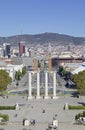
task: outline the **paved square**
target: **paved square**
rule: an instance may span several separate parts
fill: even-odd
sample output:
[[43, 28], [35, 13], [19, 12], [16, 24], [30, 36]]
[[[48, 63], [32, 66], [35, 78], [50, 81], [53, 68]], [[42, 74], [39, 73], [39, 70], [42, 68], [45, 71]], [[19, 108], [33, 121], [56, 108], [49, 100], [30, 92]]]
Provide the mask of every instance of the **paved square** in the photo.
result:
[[[25, 130], [22, 128], [26, 128], [26, 130], [47, 130], [45, 129], [49, 126], [47, 125], [52, 122], [56, 114], [57, 114], [57, 118], [59, 122], [59, 130], [85, 130], [85, 126], [83, 125], [74, 125], [75, 121], [75, 115], [78, 113], [84, 111], [82, 110], [63, 110], [63, 107], [66, 102], [69, 104], [74, 105], [81, 105], [80, 103], [85, 101], [84, 97], [76, 98], [72, 97], [69, 95], [65, 96], [61, 96], [57, 99], [37, 99], [27, 100], [26, 97], [21, 96], [17, 95], [9, 95], [8, 98], [6, 98], [0, 97], [0, 105], [16, 105], [14, 104], [18, 103], [20, 107], [20, 110], [4, 110], [0, 111], [0, 113], [8, 114], [10, 119], [7, 125], [4, 126], [0, 125], [0, 128], [4, 128], [4, 130]], [[35, 119], [36, 123], [35, 126], [29, 125], [31, 126], [23, 126], [23, 119], [26, 118], [29, 120]], [[45, 110], [44, 114], [43, 111], [43, 110]], [[14, 115], [18, 114], [17, 115], [17, 116]]]

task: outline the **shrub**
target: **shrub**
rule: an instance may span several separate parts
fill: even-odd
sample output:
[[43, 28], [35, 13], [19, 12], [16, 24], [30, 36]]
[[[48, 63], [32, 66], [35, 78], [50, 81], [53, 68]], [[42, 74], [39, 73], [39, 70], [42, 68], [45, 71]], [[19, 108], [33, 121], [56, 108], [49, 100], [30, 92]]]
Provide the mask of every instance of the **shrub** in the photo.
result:
[[3, 119], [3, 121], [8, 121], [9, 120], [9, 116], [6, 114], [0, 114], [0, 117], [4, 118]]
[[64, 104], [63, 110], [65, 110], [65, 106]]
[[85, 114], [85, 111], [83, 111], [83, 113], [80, 113], [75, 116], [75, 120], [79, 119], [79, 117], [85, 117], [84, 113]]
[[79, 117], [77, 114], [75, 117], [75, 119], [76, 121]]
[[85, 109], [85, 106], [73, 106], [69, 105], [68, 108], [71, 109]]
[[83, 111], [83, 117], [85, 117], [85, 111]]

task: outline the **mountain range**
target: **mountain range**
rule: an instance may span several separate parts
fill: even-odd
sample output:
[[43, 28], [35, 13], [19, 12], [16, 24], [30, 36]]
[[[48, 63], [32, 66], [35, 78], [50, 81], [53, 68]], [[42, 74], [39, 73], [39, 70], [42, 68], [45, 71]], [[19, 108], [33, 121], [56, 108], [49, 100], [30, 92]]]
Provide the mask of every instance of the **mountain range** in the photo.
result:
[[50, 43], [58, 45], [68, 45], [73, 44], [78, 45], [85, 44], [85, 37], [77, 37], [61, 34], [57, 33], [53, 33], [45, 32], [47, 33], [38, 34], [30, 35], [28, 34], [18, 35], [6, 37], [0, 37], [0, 45], [2, 45], [4, 43], [9, 43], [13, 46], [17, 46], [20, 41], [24, 41], [26, 45], [29, 44], [43, 44]]

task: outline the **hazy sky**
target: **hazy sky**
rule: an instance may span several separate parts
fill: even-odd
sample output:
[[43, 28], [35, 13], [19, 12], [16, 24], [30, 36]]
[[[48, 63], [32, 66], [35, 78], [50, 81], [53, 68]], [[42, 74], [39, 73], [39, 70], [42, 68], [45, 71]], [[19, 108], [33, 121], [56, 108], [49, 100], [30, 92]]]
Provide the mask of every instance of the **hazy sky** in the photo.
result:
[[74, 36], [80, 36], [85, 37], [85, 0], [0, 0], [0, 36], [8, 36], [20, 34], [37, 34], [47, 32], [53, 32], [71, 35]]

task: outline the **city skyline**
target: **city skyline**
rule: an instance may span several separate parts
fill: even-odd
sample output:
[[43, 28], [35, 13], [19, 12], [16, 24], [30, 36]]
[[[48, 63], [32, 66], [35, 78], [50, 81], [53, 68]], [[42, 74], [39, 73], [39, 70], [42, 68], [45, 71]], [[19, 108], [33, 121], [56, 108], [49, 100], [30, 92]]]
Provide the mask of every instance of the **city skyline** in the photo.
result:
[[21, 34], [38, 34], [46, 32], [51, 32], [56, 33], [65, 34], [78, 37], [85, 37], [85, 16], [84, 18], [85, 7], [84, 9], [85, 1], [83, 0], [43, 0], [12, 0], [4, 1], [6, 0], [1, 0], [0, 3], [0, 36], [9, 36]]

